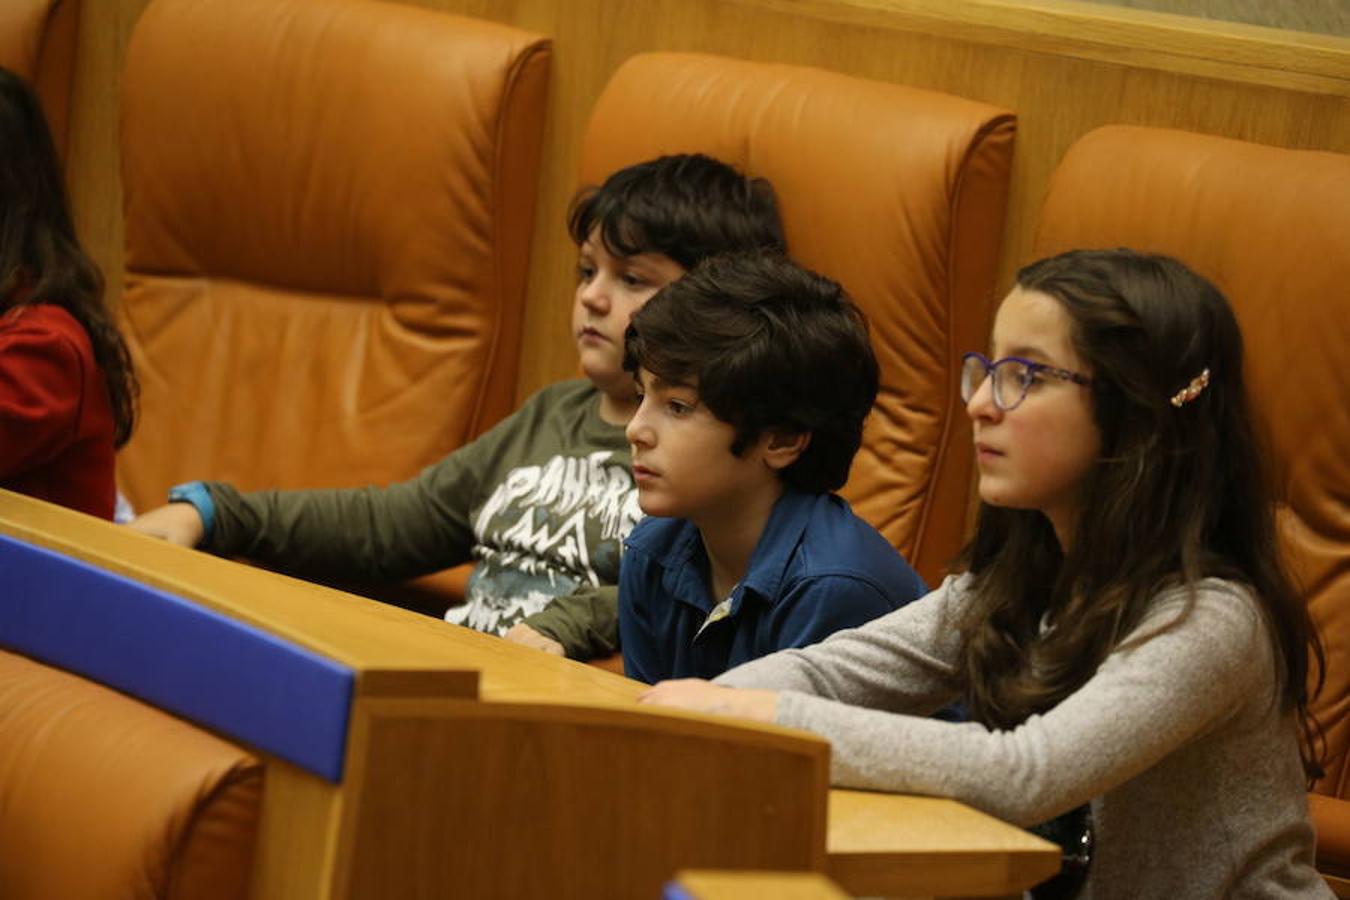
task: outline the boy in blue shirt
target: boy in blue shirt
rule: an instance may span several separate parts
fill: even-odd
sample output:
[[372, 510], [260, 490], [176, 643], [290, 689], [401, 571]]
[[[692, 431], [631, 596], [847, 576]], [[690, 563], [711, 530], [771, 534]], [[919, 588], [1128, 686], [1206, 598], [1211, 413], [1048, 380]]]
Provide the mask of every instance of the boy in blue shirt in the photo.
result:
[[926, 593], [924, 583], [889, 543], [832, 491], [843, 485], [878, 389], [878, 367], [862, 316], [837, 283], [802, 269], [781, 256], [744, 254], [714, 258], [660, 291], [632, 319], [626, 334], [624, 367], [636, 377], [640, 403], [627, 428], [640, 506], [646, 515], [627, 539], [619, 579], [619, 628], [626, 675], [644, 681], [693, 676], [706, 678], [772, 651], [815, 643], [837, 630], [860, 625]]

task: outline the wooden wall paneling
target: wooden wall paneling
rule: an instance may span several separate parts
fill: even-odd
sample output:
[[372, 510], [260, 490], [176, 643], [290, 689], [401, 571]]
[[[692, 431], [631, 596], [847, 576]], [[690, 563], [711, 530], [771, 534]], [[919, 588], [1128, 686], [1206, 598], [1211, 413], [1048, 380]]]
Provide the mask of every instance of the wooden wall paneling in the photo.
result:
[[91, 256], [104, 273], [108, 301], [116, 307], [122, 292], [123, 226], [118, 125], [121, 72], [127, 44], [134, 24], [150, 0], [81, 0], [82, 4], [68, 135], [67, 176], [76, 229]]
[[46, 112], [56, 150], [63, 163], [68, 159], [69, 127], [77, 52], [76, 41], [80, 8], [79, 0], [62, 0], [52, 10], [42, 42], [34, 75], [34, 84]]
[[1119, 6], [1148, 9], [1272, 27], [1344, 36], [1350, 36], [1350, 8], [1340, 0], [1288, 0], [1282, 3], [1270, 3], [1265, 0], [1096, 0]]

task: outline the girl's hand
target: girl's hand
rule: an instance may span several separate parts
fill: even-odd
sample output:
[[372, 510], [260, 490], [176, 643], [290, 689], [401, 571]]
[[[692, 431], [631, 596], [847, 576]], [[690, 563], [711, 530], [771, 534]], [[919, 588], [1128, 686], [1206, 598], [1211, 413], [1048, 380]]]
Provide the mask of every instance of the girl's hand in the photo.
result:
[[638, 699], [640, 703], [741, 718], [762, 722], [771, 722], [775, 719], [778, 692], [766, 690], [733, 689], [716, 685], [701, 679], [682, 679], [660, 682], [642, 693]]

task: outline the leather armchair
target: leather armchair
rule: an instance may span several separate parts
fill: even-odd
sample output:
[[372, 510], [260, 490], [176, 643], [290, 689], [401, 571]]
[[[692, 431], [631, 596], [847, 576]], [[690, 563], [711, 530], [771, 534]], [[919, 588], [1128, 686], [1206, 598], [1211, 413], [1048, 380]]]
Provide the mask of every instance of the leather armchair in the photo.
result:
[[1070, 149], [1052, 177], [1036, 243], [1038, 257], [1077, 247], [1124, 246], [1174, 255], [1215, 282], [1231, 300], [1244, 332], [1250, 390], [1276, 460], [1283, 548], [1321, 633], [1327, 655], [1326, 682], [1313, 708], [1326, 732], [1327, 772], [1309, 798], [1318, 837], [1318, 869], [1331, 876], [1350, 879], [1350, 506], [1349, 417], [1344, 413], [1350, 378], [1343, 356], [1350, 347], [1350, 251], [1350, 155], [1282, 149], [1192, 133], [1113, 125], [1089, 133]]
[[75, 42], [80, 10], [80, 0], [8, 0], [0, 6], [0, 65], [30, 80], [41, 99], [58, 150], [64, 157], [70, 111], [70, 98], [75, 56]]
[[961, 98], [807, 68], [691, 54], [653, 53], [632, 57], [617, 70], [594, 108], [583, 144], [582, 183], [597, 183], [617, 168], [667, 152], [704, 152], [772, 182], [778, 195], [793, 258], [841, 282], [868, 316], [882, 371], [882, 390], [844, 493], [861, 515], [884, 533], [931, 584], [936, 582], [961, 546], [969, 496], [972, 449], [968, 423], [956, 388], [961, 353], [988, 338], [1016, 120], [1005, 110]]
[[255, 756], [153, 707], [82, 678], [5, 651], [0, 651], [0, 817], [0, 895], [9, 900], [100, 900], [111, 897], [141, 897], [168, 900], [244, 900], [248, 897], [263, 781], [262, 767]]
[[404, 479], [474, 436], [512, 407], [550, 53], [549, 41], [518, 29], [399, 4], [356, 0], [153, 0], [130, 40], [122, 89], [122, 156], [126, 227], [126, 268], [123, 325], [142, 385], [140, 428], [120, 458], [120, 484], [138, 509], [163, 503], [168, 486], [193, 477], [228, 480], [244, 489], [363, 485]]

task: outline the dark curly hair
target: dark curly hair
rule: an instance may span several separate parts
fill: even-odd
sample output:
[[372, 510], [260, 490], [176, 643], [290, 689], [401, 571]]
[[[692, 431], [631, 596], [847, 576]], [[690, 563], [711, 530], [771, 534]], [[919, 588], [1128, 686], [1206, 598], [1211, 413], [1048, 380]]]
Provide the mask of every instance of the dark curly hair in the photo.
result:
[[767, 179], [745, 177], [729, 165], [702, 154], [667, 155], [616, 171], [601, 186], [582, 190], [572, 204], [568, 219], [569, 233], [579, 247], [597, 228], [602, 242], [617, 257], [653, 252], [665, 255], [687, 270], [709, 257], [722, 252], [765, 250], [786, 253], [786, 245], [775, 193]]
[[800, 457], [780, 473], [786, 485], [819, 493], [842, 487], [861, 442], [863, 425], [879, 389], [879, 367], [869, 341], [865, 317], [836, 282], [804, 269], [775, 253], [717, 255], [658, 292], [634, 317], [626, 333], [624, 367], [632, 373], [642, 368], [670, 382], [695, 384], [700, 398], [716, 417], [734, 426], [736, 432], [731, 452], [739, 455], [766, 430], [810, 435], [810, 441]]

